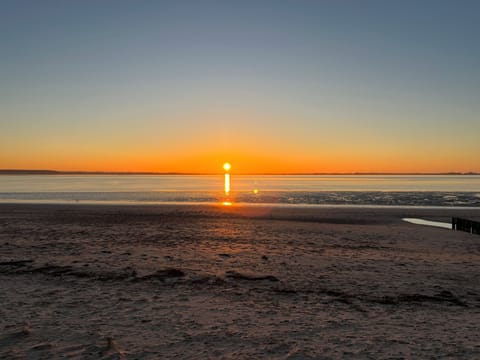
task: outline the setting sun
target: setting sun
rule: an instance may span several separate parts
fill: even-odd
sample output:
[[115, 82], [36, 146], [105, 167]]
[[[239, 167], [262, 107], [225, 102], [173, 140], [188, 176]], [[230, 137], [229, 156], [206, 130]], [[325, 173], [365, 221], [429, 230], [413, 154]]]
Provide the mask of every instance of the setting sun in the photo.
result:
[[231, 168], [231, 164], [227, 162], [223, 164], [223, 168], [225, 171], [229, 171]]

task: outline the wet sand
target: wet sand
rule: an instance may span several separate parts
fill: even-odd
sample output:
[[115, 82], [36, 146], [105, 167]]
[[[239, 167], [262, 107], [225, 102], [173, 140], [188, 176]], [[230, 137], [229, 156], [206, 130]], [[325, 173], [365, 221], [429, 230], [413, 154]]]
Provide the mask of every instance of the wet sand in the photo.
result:
[[230, 358], [235, 359], [424, 358], [480, 358], [480, 236], [402, 222], [405, 217], [446, 222], [454, 215], [480, 221], [480, 210], [372, 208], [322, 208], [187, 206], [122, 206], [1, 204], [0, 210], [0, 359], [53, 359], [62, 357], [84, 359]]

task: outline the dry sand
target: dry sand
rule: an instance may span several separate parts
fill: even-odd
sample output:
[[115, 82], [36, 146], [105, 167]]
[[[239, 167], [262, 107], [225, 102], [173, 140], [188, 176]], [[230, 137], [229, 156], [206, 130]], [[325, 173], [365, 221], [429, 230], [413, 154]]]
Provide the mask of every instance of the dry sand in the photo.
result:
[[402, 222], [402, 216], [449, 222], [452, 215], [480, 219], [480, 210], [382, 209], [360, 208], [299, 208], [175, 206], [4, 205], [0, 205], [0, 359], [49, 359], [62, 358], [94, 359], [227, 358], [235, 359], [424, 358], [480, 358], [480, 236]]

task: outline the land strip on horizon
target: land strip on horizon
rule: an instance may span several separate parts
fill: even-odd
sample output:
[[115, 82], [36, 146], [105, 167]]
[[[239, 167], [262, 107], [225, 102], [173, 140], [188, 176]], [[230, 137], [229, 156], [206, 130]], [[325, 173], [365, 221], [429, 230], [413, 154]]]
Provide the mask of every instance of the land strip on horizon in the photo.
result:
[[[0, 175], [219, 175], [224, 173], [222, 172], [209, 173], [195, 172], [154, 172], [142, 171], [138, 172], [120, 171], [69, 171], [47, 170], [15, 169], [0, 169]], [[350, 172], [309, 172], [305, 173], [277, 172], [266, 172], [264, 173], [237, 173], [234, 175], [275, 175], [279, 176], [284, 175], [412, 175], [465, 175], [480, 175], [478, 172], [442, 172], [438, 173], [406, 172]]]

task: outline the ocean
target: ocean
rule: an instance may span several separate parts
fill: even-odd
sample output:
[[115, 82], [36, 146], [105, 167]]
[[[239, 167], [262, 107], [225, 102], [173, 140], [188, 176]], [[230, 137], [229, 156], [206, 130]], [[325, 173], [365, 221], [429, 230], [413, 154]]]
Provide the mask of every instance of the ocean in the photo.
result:
[[480, 207], [480, 175], [287, 175], [239, 175], [231, 174], [231, 191], [228, 197], [224, 192], [223, 175], [0, 175], [0, 202], [63, 203], [125, 203], [129, 204], [172, 203], [219, 203], [223, 202], [261, 204], [304, 205], [424, 206]]

